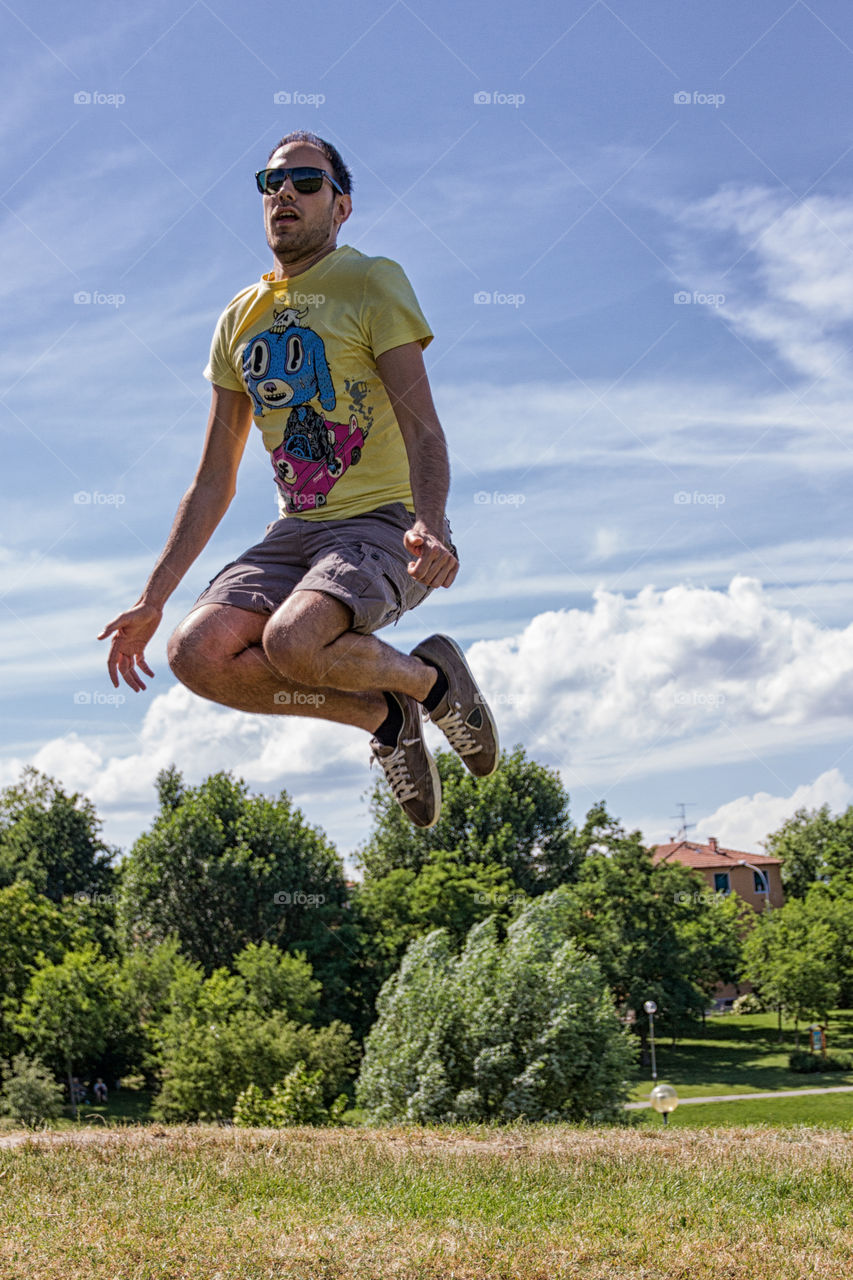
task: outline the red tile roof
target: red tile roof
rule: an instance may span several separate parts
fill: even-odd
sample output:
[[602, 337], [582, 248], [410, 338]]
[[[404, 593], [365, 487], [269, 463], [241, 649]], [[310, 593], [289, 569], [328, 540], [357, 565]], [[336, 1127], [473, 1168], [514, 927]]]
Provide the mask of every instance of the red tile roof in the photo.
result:
[[658, 845], [652, 851], [653, 862], [672, 861], [699, 869], [704, 868], [730, 868], [742, 862], [751, 863], [760, 868], [768, 866], [781, 866], [783, 860], [761, 853], [752, 853], [719, 847], [715, 843], [701, 844], [693, 841], [681, 840]]

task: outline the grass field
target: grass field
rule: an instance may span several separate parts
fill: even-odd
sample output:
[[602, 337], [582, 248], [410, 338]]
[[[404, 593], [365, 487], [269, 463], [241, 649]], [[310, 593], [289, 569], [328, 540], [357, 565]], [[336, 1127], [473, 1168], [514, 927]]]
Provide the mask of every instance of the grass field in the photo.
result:
[[[784, 1041], [779, 1045], [775, 1014], [714, 1016], [707, 1020], [704, 1036], [697, 1033], [673, 1046], [669, 1039], [659, 1039], [656, 1044], [658, 1079], [675, 1085], [681, 1097], [756, 1092], [853, 1084], [853, 1073], [833, 1072], [803, 1074], [791, 1072], [787, 1067], [788, 1056], [793, 1047], [793, 1032], [786, 1026]], [[829, 1020], [827, 1033], [829, 1049], [853, 1050], [853, 1011], [836, 1011]], [[630, 1093], [633, 1100], [645, 1099], [653, 1086], [647, 1066]], [[806, 1048], [806, 1037], [801, 1033], [801, 1047]], [[693, 1112], [701, 1109], [696, 1107], [685, 1109]]]
[[[728, 1103], [707, 1103], [681, 1106], [670, 1115], [668, 1126], [684, 1129], [754, 1126], [774, 1126], [780, 1129], [807, 1126], [839, 1129], [848, 1131], [853, 1130], [853, 1093], [831, 1095], [771, 1099], [741, 1100]], [[650, 1109], [632, 1113], [642, 1128], [656, 1128], [662, 1125], [662, 1118]]]
[[0, 1275], [38, 1280], [343, 1280], [771, 1280], [837, 1280], [853, 1271], [853, 1142], [837, 1132], [572, 1130], [563, 1126], [505, 1130], [291, 1130], [282, 1132], [152, 1127], [89, 1134], [41, 1135], [0, 1153]]

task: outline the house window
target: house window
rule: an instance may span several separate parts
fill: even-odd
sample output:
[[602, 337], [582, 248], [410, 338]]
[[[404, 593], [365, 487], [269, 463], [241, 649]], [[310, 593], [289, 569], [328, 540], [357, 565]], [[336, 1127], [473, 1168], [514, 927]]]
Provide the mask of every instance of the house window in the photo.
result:
[[714, 874], [714, 888], [716, 893], [729, 894], [730, 892], [729, 872], [718, 872]]
[[753, 874], [754, 882], [754, 890], [756, 894], [766, 894], [769, 884], [765, 879], [766, 873], [760, 873], [754, 870]]

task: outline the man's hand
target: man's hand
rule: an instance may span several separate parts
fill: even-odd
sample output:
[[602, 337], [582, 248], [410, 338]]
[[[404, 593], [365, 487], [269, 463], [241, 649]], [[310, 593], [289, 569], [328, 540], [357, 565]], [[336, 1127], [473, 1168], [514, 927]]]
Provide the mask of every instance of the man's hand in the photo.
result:
[[104, 628], [97, 638], [104, 639], [113, 633], [113, 638], [108, 657], [108, 670], [113, 687], [119, 687], [119, 674], [135, 692], [147, 689], [135, 667], [151, 678], [155, 675], [145, 661], [144, 649], [156, 630], [162, 618], [162, 609], [150, 604], [140, 602], [129, 610], [121, 614]]
[[437, 534], [433, 533], [423, 521], [416, 520], [413, 526], [404, 534], [404, 546], [416, 558], [408, 564], [408, 572], [417, 580], [430, 587], [449, 587], [453, 582], [458, 572], [459, 564], [458, 559]]

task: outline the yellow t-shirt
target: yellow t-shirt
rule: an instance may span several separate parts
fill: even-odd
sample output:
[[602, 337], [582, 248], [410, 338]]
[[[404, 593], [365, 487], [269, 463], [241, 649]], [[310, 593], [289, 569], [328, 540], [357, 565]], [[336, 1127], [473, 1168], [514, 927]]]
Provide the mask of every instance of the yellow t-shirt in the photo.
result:
[[390, 259], [367, 256], [349, 246], [340, 246], [312, 267], [291, 279], [275, 280], [271, 272], [238, 294], [222, 313], [215, 331], [205, 377], [220, 387], [247, 392], [275, 472], [281, 516], [297, 515], [310, 519], [337, 519], [362, 514], [388, 503], [401, 501], [413, 510], [406, 446], [376, 365], [376, 357], [397, 346], [417, 340], [425, 348], [433, 336], [402, 267]]

